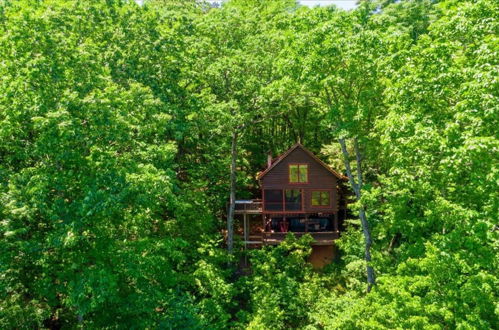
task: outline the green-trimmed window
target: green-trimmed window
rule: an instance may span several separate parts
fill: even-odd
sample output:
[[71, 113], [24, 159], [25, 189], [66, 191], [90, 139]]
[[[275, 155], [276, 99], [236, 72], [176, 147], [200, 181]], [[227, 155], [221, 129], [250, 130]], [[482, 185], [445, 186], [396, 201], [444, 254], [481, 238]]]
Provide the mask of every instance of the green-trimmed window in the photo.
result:
[[312, 191], [312, 206], [330, 206], [330, 191]]
[[289, 167], [289, 182], [292, 183], [307, 183], [308, 181], [308, 165], [306, 164], [290, 164]]

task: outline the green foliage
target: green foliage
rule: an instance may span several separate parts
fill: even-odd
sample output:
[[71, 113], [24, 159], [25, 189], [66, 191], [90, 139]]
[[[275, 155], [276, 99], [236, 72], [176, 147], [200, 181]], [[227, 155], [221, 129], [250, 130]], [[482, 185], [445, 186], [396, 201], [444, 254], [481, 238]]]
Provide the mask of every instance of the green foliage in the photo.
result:
[[[364, 1], [355, 11], [345, 12], [332, 7], [308, 9], [290, 1], [229, 1], [217, 10], [195, 1], [151, 0], [140, 7], [132, 1], [0, 0], [0, 328], [187, 328], [420, 329], [491, 329], [499, 327], [499, 242], [497, 222], [499, 212], [498, 17], [497, 1]], [[365, 178], [362, 201], [349, 207], [354, 214], [361, 204], [366, 208], [373, 233], [372, 255], [378, 283], [369, 295], [365, 293], [364, 241], [358, 221], [348, 220], [337, 244], [340, 259], [318, 272], [306, 261], [310, 253], [310, 237], [289, 237], [280, 245], [251, 251], [248, 256], [252, 267], [245, 274], [234, 268], [234, 260], [223, 250], [224, 211], [228, 195], [231, 133], [242, 126], [238, 147], [238, 197], [256, 197], [255, 174], [262, 169], [267, 152], [280, 153], [299, 139], [315, 152], [327, 154], [333, 167], [342, 171], [337, 137], [356, 137], [362, 145]]]
[[[191, 250], [198, 244], [189, 243], [191, 234], [182, 230], [182, 221], [175, 220], [189, 208], [174, 191], [178, 189], [174, 161], [177, 151], [171, 122], [178, 104], [165, 91], [180, 90], [180, 52], [173, 28], [167, 28], [165, 20], [156, 21], [159, 16], [133, 4], [93, 1], [89, 3], [53, 1], [45, 3], [26, 1], [5, 5], [1, 28], [0, 51], [3, 62], [0, 71], [1, 100], [0, 105], [0, 131], [2, 163], [1, 210], [1, 247], [0, 324], [4, 327], [48, 327], [80, 325], [98, 327], [126, 324], [137, 327], [160, 326], [199, 327], [207, 323], [196, 312], [208, 304], [217, 304], [219, 298], [206, 295], [201, 302], [191, 292], [198, 292], [197, 281], [211, 282], [201, 264], [193, 271]], [[216, 273], [218, 268], [215, 263], [210, 266], [210, 273]], [[210, 216], [201, 226], [208, 227]], [[219, 276], [218, 282], [224, 282], [224, 276]]]
[[251, 258], [251, 275], [243, 280], [240, 284], [250, 298], [249, 304], [250, 314], [244, 313], [240, 316], [250, 329], [261, 329], [265, 328], [282, 329], [306, 324], [307, 308], [304, 292], [309, 284], [308, 281], [312, 273], [310, 264], [306, 263], [311, 251], [310, 243], [313, 239], [309, 236], [304, 236], [298, 240], [290, 233], [283, 242], [277, 246], [252, 251]]

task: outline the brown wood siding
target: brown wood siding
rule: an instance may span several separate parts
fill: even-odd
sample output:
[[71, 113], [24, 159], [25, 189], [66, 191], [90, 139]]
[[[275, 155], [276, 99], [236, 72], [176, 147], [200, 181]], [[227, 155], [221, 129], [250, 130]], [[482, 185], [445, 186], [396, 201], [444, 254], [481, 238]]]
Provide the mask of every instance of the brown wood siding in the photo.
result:
[[[265, 175], [260, 181], [262, 189], [303, 189], [304, 197], [304, 212], [311, 213], [335, 213], [338, 209], [338, 199], [337, 178], [331, 172], [326, 169], [308, 154], [300, 148], [296, 148], [285, 158]], [[289, 164], [308, 164], [308, 183], [289, 183]], [[330, 207], [317, 207], [311, 205], [312, 190], [330, 190], [331, 194], [330, 198], [332, 199]]]

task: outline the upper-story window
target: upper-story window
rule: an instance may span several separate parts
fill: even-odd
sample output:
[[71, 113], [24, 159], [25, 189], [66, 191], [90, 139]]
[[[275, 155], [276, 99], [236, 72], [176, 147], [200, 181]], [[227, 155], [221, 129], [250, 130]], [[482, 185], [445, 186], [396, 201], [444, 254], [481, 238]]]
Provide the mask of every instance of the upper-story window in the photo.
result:
[[289, 167], [289, 182], [292, 183], [308, 183], [308, 165], [306, 164], [290, 164]]

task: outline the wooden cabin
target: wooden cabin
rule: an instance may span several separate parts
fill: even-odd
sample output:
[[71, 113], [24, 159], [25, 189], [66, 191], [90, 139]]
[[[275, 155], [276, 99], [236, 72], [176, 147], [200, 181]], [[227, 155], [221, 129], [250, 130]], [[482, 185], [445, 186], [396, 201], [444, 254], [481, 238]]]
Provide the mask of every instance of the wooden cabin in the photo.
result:
[[298, 142], [284, 153], [275, 159], [268, 157], [267, 168], [258, 174], [257, 178], [261, 188], [261, 199], [255, 200], [237, 200], [235, 212], [243, 216], [241, 229], [244, 239], [245, 246], [256, 247], [263, 245], [277, 244], [283, 240], [287, 234], [291, 232], [297, 237], [308, 233], [314, 238], [311, 261], [319, 266], [330, 261], [334, 254], [333, 241], [339, 237], [341, 224], [346, 215], [346, 201], [343, 191], [342, 184], [347, 178], [332, 169]]

